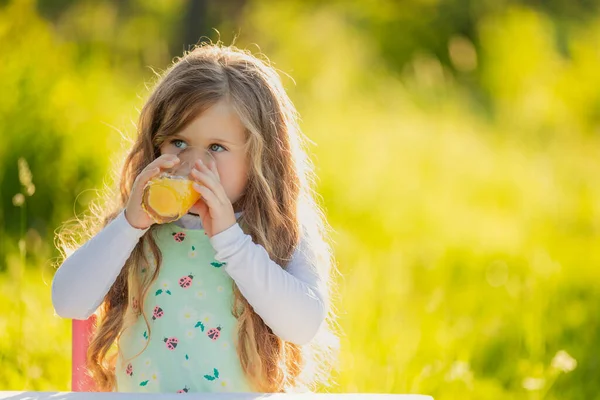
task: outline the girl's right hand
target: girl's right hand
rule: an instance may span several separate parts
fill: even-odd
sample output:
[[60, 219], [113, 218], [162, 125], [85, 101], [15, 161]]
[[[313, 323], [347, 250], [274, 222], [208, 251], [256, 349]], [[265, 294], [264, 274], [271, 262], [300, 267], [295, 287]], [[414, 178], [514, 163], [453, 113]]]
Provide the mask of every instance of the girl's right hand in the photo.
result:
[[170, 169], [180, 162], [179, 158], [175, 155], [171, 154], [163, 154], [147, 165], [144, 169], [136, 178], [133, 184], [132, 190], [125, 209], [125, 217], [131, 226], [138, 229], [147, 229], [155, 222], [147, 214], [142, 207], [143, 190], [148, 181], [161, 173], [165, 169]]

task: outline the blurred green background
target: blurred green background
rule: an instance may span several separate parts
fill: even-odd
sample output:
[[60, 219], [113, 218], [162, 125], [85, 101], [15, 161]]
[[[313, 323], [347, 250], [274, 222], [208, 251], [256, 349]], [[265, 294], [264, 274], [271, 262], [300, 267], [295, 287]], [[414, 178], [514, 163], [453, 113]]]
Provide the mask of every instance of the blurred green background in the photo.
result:
[[112, 183], [110, 170], [127, 147], [121, 135], [130, 137], [155, 71], [162, 71], [202, 36], [244, 48], [264, 53], [282, 72], [283, 81], [302, 116], [301, 126], [310, 139], [323, 202], [334, 230], [335, 250], [339, 265], [340, 325], [344, 332], [339, 373], [334, 376], [334, 392], [426, 393], [438, 399], [600, 399], [600, 94], [600, 5], [593, 0], [445, 0], [270, 1], [266, 0], [88, 1], [2, 1], [0, 6], [0, 390], [70, 390], [70, 321], [54, 317], [49, 289], [58, 255], [53, 243], [55, 230], [65, 221], [84, 212], [101, 188]]

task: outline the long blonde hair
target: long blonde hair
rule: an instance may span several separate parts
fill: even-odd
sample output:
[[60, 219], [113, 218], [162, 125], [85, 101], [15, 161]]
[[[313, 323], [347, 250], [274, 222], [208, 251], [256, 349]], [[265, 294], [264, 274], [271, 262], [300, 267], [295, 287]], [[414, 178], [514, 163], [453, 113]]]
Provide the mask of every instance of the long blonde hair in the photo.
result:
[[[232, 105], [246, 128], [250, 170], [248, 183], [244, 195], [235, 206], [244, 211], [239, 221], [241, 228], [267, 250], [271, 259], [284, 269], [302, 239], [308, 243], [308, 254], [328, 288], [331, 299], [331, 278], [335, 265], [328, 239], [329, 228], [314, 191], [315, 178], [312, 165], [304, 150], [306, 139], [298, 127], [296, 110], [284, 90], [277, 72], [267, 62], [233, 46], [203, 43], [180, 57], [160, 76], [141, 112], [137, 129], [137, 137], [122, 166], [117, 198], [84, 221], [78, 221], [78, 229], [94, 233], [118, 215], [126, 205], [135, 179], [146, 166], [160, 155], [159, 146], [164, 140], [178, 132], [210, 106], [225, 98]], [[300, 346], [283, 340], [274, 334], [234, 285], [234, 314], [238, 320], [237, 351], [245, 374], [256, 392], [290, 391], [300, 387], [314, 388], [318, 384], [326, 384], [335, 354], [336, 336], [333, 332], [334, 314], [333, 307], [329, 306], [327, 320], [317, 338], [328, 338], [326, 344], [314, 339], [309, 346]], [[111, 391], [115, 386], [115, 354], [110, 350], [118, 343], [119, 335], [132, 319], [141, 316], [148, 322], [143, 303], [147, 291], [160, 272], [161, 253], [153, 237], [154, 225], [141, 238], [98, 310], [97, 326], [88, 351], [88, 369], [100, 391]], [[72, 232], [65, 229], [57, 236], [59, 247], [65, 250], [73, 245]], [[139, 272], [150, 264], [149, 257], [157, 267], [147, 280], [141, 280]], [[129, 305], [133, 302], [138, 313], [132, 313]]]

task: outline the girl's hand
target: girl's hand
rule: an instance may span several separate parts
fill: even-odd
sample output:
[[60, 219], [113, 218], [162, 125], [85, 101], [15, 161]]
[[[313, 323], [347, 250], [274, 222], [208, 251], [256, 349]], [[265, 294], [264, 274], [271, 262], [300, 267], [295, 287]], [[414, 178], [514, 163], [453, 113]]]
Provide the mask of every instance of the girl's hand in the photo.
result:
[[147, 165], [141, 173], [135, 179], [125, 210], [125, 216], [132, 227], [139, 229], [146, 229], [155, 223], [142, 208], [142, 203], [143, 191], [146, 184], [150, 180], [161, 173], [163, 169], [167, 169], [171, 168], [181, 161], [176, 155], [170, 154], [163, 154]]
[[198, 212], [207, 235], [210, 237], [222, 232], [235, 224], [236, 220], [233, 206], [226, 193], [221, 183], [218, 171], [214, 162], [208, 167], [199, 158], [194, 165], [194, 168], [190, 171], [190, 176], [194, 182], [193, 186], [196, 191], [201, 194], [201, 201], [197, 202]]

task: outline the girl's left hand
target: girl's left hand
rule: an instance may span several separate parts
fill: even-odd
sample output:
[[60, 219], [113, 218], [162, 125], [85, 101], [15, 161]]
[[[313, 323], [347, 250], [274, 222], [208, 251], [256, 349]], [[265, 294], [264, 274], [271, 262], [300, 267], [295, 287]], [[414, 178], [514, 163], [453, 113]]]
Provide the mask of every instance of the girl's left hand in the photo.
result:
[[202, 221], [203, 227], [208, 236], [211, 237], [224, 231], [235, 224], [236, 220], [233, 206], [226, 193], [220, 181], [219, 173], [214, 162], [209, 166], [205, 165], [199, 158], [190, 172], [190, 176], [194, 182], [192, 187], [202, 196], [201, 200], [197, 204], [198, 213]]

